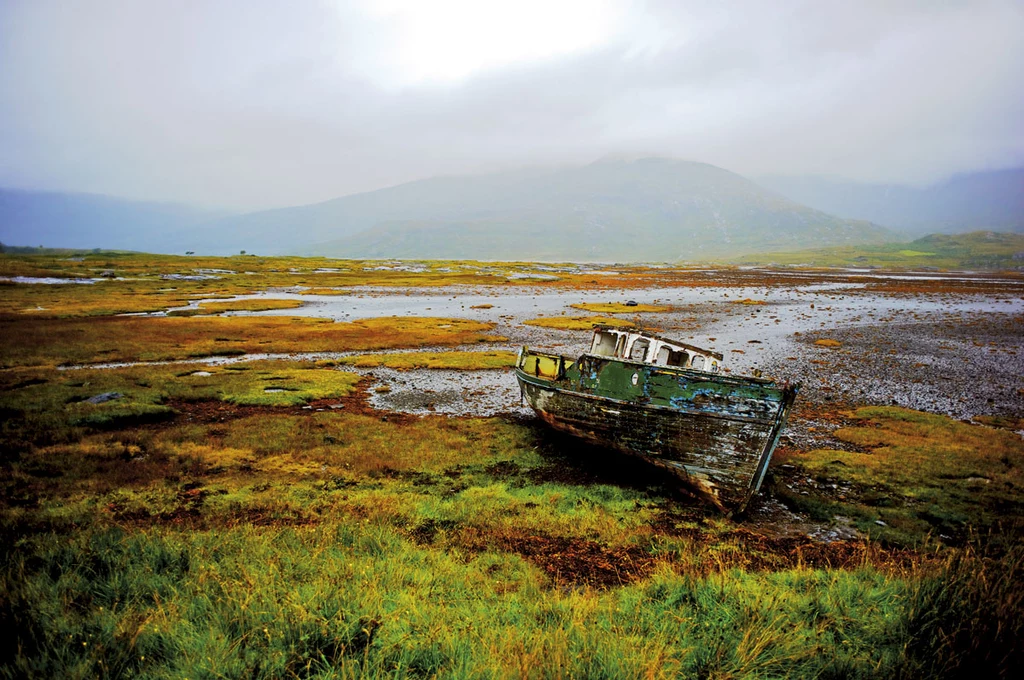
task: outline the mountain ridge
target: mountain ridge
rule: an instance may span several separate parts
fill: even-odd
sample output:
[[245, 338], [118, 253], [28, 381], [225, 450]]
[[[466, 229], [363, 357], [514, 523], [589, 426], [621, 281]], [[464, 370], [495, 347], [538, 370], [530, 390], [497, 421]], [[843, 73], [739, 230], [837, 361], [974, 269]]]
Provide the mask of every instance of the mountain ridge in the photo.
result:
[[855, 182], [838, 177], [804, 176], [767, 176], [756, 178], [759, 183], [795, 201], [826, 212], [851, 219], [863, 219], [904, 231], [913, 237], [933, 232], [948, 233], [963, 233], [978, 230], [1024, 232], [1024, 167], [957, 174], [946, 180], [924, 187], [893, 184]]
[[0, 188], [0, 242], [10, 245], [45, 246], [88, 249], [95, 248], [165, 252], [175, 252], [186, 247], [188, 231], [223, 217], [224, 211], [202, 208], [181, 203], [134, 200], [98, 194]]
[[[435, 212], [429, 219], [423, 208], [390, 218], [298, 252], [302, 254], [360, 257], [513, 258], [567, 259], [578, 258], [653, 260], [719, 257], [768, 248], [782, 248], [809, 241], [820, 245], [891, 240], [899, 235], [862, 221], [841, 220], [800, 205], [733, 172], [706, 163], [647, 157], [639, 159], [604, 158], [584, 166], [547, 169], [540, 173], [523, 170], [471, 177], [428, 180], [375, 192], [394, 206], [409, 200], [406, 191], [432, 189]], [[457, 198], [444, 196], [445, 182], [457, 182], [460, 193]], [[484, 197], [467, 200], [467, 186]]]
[[[69, 220], [60, 223], [70, 237], [62, 243], [49, 224], [51, 240], [32, 235], [25, 243], [77, 247], [98, 247], [171, 252], [294, 254], [371, 258], [378, 257], [509, 259], [570, 259], [655, 261], [712, 259], [765, 251], [898, 240], [901, 235], [868, 221], [843, 219], [800, 204], [741, 175], [707, 163], [659, 157], [627, 157], [609, 156], [585, 165], [524, 168], [484, 174], [439, 176], [310, 204], [232, 215], [217, 215], [167, 204], [146, 205], [104, 197], [90, 197], [91, 202], [115, 201], [103, 234], [101, 221], [86, 210], [83, 230]], [[12, 213], [0, 199], [0, 241], [17, 244], [9, 235]]]

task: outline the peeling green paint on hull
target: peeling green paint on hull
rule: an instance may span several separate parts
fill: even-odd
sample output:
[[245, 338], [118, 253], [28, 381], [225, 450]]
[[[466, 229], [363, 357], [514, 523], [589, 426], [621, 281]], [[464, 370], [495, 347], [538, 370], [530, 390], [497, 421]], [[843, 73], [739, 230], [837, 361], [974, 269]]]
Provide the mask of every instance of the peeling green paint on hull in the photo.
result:
[[798, 388], [777, 386], [771, 381], [754, 378], [719, 375], [585, 354], [577, 360], [524, 350], [515, 372], [525, 399], [543, 420], [555, 428], [594, 443], [640, 457], [670, 471], [727, 515], [741, 512], [759, 488]]

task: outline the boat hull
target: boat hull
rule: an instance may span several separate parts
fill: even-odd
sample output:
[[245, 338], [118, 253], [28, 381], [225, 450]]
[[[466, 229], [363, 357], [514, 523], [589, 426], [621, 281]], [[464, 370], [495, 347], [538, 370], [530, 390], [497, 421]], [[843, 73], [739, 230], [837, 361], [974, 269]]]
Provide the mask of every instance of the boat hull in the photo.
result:
[[[541, 419], [553, 427], [592, 443], [640, 457], [673, 473], [689, 488], [729, 515], [742, 511], [759, 488], [796, 393], [795, 388], [776, 388], [766, 381], [698, 376], [681, 372], [670, 372], [671, 394], [663, 395], [666, 372], [639, 365], [617, 366], [613, 363], [580, 360], [583, 365], [579, 377], [561, 376], [554, 380], [532, 375], [518, 367], [516, 373], [524, 398]], [[623, 370], [637, 377], [625, 385], [636, 390], [635, 398], [619, 390], [600, 390], [600, 375], [616, 380], [613, 372]]]

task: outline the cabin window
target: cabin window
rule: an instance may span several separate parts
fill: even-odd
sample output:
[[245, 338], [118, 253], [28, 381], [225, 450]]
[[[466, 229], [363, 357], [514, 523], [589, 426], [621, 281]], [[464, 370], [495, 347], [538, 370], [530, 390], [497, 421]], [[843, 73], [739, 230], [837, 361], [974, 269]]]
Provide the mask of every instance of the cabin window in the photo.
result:
[[600, 356], [614, 356], [618, 338], [617, 334], [607, 333], [598, 333], [595, 337], [591, 353]]
[[638, 339], [633, 342], [630, 350], [629, 359], [633, 361], [644, 361], [645, 355], [650, 343], [648, 340], [642, 339]]
[[668, 358], [667, 365], [670, 366], [685, 367], [689, 359], [689, 355], [684, 351], [671, 351]]
[[689, 357], [685, 351], [679, 350], [674, 350], [667, 346], [663, 346], [658, 351], [657, 359], [655, 363], [662, 365], [674, 367], [685, 367]]
[[696, 370], [703, 370], [705, 361], [705, 357], [698, 355], [694, 355], [691, 361], [690, 367]]

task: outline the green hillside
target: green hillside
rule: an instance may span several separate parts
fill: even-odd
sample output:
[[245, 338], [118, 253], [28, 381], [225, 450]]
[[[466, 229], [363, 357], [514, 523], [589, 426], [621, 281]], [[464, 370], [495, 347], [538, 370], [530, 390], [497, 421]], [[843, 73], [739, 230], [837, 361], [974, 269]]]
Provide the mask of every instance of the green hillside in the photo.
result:
[[893, 268], [913, 268], [932, 267], [942, 269], [1024, 269], [1024, 238], [1023, 234], [977, 231], [958, 235], [932, 234], [908, 243], [890, 243], [871, 245], [832, 247], [783, 252], [770, 252], [738, 258], [738, 262], [762, 264], [801, 264], [821, 266], [873, 266]]

